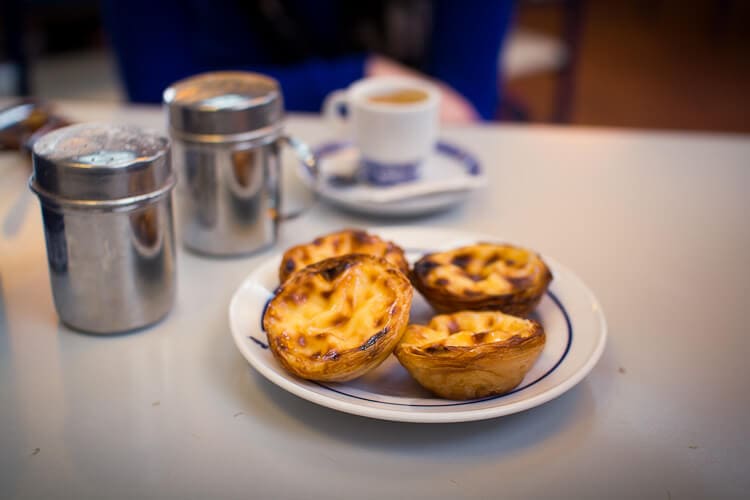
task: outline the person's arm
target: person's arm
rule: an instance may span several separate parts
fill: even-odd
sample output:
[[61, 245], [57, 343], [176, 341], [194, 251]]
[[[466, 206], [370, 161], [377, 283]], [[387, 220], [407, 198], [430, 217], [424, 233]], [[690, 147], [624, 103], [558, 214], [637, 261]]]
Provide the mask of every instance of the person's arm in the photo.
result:
[[433, 30], [428, 61], [426, 71], [432, 76], [446, 83], [470, 101], [483, 118], [488, 120], [494, 118], [499, 102], [500, 86], [498, 62], [501, 46], [510, 27], [513, 14], [513, 1], [507, 0], [488, 1], [482, 0], [436, 0], [433, 16]]
[[286, 108], [290, 110], [318, 112], [325, 96], [333, 90], [347, 87], [351, 82], [364, 76], [366, 54], [359, 54], [329, 60], [313, 59], [301, 63], [283, 66], [267, 64], [260, 45], [249, 32], [244, 19], [230, 15], [231, 3], [170, 0], [104, 0], [104, 17], [112, 43], [116, 51], [121, 75], [131, 102], [161, 103], [163, 89], [176, 81], [201, 72], [224, 70], [242, 70], [259, 72], [277, 79], [282, 87]]
[[189, 23], [185, 11], [177, 0], [150, 1], [138, 0], [103, 0], [102, 5], [102, 15], [110, 42], [115, 52], [119, 73], [129, 100], [133, 102], [152, 103], [161, 102], [162, 92], [170, 83], [201, 70], [195, 67], [195, 63], [186, 48], [190, 45]]
[[326, 96], [334, 90], [347, 88], [353, 81], [363, 78], [366, 58], [364, 54], [349, 56], [329, 60], [313, 59], [293, 65], [283, 66], [257, 65], [249, 65], [239, 69], [259, 72], [275, 78], [280, 83], [284, 97], [286, 109], [294, 111], [320, 112], [322, 103]]

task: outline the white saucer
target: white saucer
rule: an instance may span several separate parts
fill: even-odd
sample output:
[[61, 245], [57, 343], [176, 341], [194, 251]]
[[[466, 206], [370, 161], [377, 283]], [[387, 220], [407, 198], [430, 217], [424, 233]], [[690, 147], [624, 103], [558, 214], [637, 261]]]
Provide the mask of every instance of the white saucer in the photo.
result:
[[[277, 255], [264, 262], [249, 275], [235, 293], [229, 306], [230, 327], [235, 344], [251, 365], [267, 379], [281, 388], [309, 401], [340, 411], [373, 418], [407, 422], [456, 422], [486, 419], [515, 413], [537, 406], [561, 395], [573, 387], [589, 373], [601, 356], [606, 340], [606, 321], [595, 296], [574, 273], [547, 256], [543, 257], [554, 276], [551, 286], [532, 316], [544, 326], [547, 341], [541, 355], [519, 386], [508, 394], [467, 401], [453, 401], [436, 398], [418, 385], [393, 356], [365, 376], [347, 383], [320, 383], [299, 379], [283, 369], [270, 352], [261, 323], [265, 308], [278, 284], [278, 270], [281, 256]], [[479, 241], [504, 241], [489, 235], [419, 227], [368, 228], [367, 231], [403, 246], [410, 262], [433, 250], [445, 250]], [[410, 322], [426, 322], [434, 313], [421, 296], [415, 292]]]
[[369, 215], [390, 216], [414, 216], [432, 212], [449, 207], [464, 200], [475, 190], [485, 185], [486, 179], [476, 158], [458, 146], [439, 140], [433, 154], [421, 165], [420, 176], [417, 180], [392, 186], [375, 186], [356, 179], [360, 156], [358, 149], [349, 142], [330, 142], [319, 145], [314, 151], [319, 162], [320, 178], [316, 183], [306, 169], [296, 169], [302, 181], [325, 200], [344, 209]]

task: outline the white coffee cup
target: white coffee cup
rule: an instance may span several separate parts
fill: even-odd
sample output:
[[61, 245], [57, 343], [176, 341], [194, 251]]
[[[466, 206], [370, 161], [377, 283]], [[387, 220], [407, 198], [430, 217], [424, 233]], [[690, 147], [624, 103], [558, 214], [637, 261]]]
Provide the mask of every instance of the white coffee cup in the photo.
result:
[[[323, 111], [327, 120], [340, 129], [343, 133], [360, 150], [362, 171], [365, 180], [375, 184], [386, 185], [414, 180], [418, 177], [420, 166], [433, 150], [437, 139], [439, 115], [440, 93], [436, 87], [422, 80], [404, 77], [374, 77], [360, 80], [354, 83], [345, 90], [337, 90], [330, 94], [324, 102]], [[346, 117], [342, 116], [342, 110], [345, 106]]]

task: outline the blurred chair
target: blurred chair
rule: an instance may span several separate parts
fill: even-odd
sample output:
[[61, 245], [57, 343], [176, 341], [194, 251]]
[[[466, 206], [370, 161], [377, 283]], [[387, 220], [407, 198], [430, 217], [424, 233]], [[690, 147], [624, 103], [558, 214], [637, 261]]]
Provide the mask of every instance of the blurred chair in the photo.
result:
[[525, 103], [508, 91], [503, 92], [504, 98], [500, 111], [502, 115], [498, 118], [513, 121], [550, 121], [556, 123], [568, 123], [572, 120], [573, 101], [575, 89], [575, 78], [578, 64], [585, 5], [585, 0], [528, 0], [520, 2], [519, 9], [547, 7], [556, 9], [561, 17], [561, 34], [559, 38], [520, 28], [516, 28], [510, 35], [505, 48], [500, 56], [499, 66], [506, 81], [518, 78], [547, 73], [556, 73], [556, 87], [552, 115], [549, 120], [542, 117], [532, 117]]

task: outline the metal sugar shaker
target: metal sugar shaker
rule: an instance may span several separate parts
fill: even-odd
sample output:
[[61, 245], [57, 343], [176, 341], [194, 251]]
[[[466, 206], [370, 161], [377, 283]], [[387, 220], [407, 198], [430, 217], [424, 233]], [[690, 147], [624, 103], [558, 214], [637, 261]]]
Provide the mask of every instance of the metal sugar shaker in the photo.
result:
[[280, 149], [283, 144], [292, 146], [308, 174], [314, 178], [318, 175], [315, 158], [305, 144], [285, 134], [283, 128], [283, 96], [276, 80], [259, 74], [243, 72], [216, 72], [198, 75], [175, 83], [163, 92], [170, 133], [173, 143], [174, 159], [179, 178], [177, 203], [182, 240], [186, 247], [200, 253], [215, 256], [243, 255], [265, 249], [275, 243], [280, 221], [286, 217], [281, 214], [281, 194]]
[[103, 124], [82, 124], [65, 127], [43, 136], [33, 147], [34, 169], [29, 186], [40, 198], [51, 283], [55, 306], [61, 321], [74, 329], [101, 334], [123, 332], [147, 326], [164, 317], [172, 307], [175, 293], [175, 252], [171, 194], [175, 181], [170, 162], [170, 144], [167, 138], [134, 127]]

